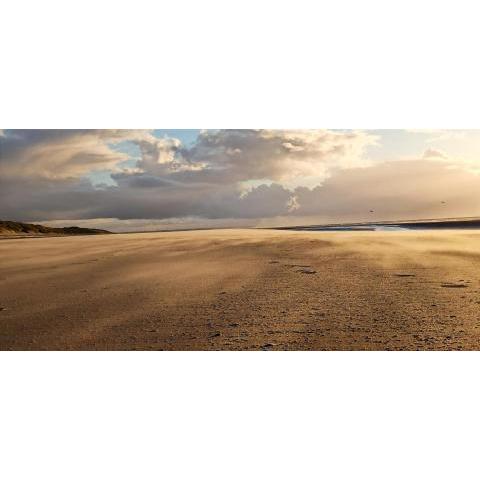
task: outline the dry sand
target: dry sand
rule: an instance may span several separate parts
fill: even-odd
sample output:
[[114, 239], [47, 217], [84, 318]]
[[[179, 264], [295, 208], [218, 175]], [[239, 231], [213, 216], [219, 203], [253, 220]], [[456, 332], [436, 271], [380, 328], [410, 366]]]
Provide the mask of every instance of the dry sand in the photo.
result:
[[128, 350], [132, 349], [151, 350], [325, 350], [478, 349], [480, 345], [480, 231], [406, 232], [302, 232], [263, 230], [217, 230], [202, 231], [0, 240], [0, 349], [29, 350]]

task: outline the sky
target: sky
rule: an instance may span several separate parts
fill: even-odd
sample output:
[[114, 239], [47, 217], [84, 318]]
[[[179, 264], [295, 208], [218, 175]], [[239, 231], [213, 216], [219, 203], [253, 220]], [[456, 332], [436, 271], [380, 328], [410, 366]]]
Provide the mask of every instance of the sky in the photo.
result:
[[113, 231], [134, 231], [179, 228], [295, 225], [321, 223], [480, 216], [480, 130], [405, 130], [0, 130], [0, 219], [41, 223], [54, 226], [78, 225], [109, 229]]

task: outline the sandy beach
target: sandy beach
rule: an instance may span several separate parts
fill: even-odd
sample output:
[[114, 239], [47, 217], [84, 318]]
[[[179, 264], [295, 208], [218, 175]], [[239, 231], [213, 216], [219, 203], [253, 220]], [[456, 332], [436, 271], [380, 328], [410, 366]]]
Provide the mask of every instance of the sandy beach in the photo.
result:
[[393, 350], [422, 350], [479, 349], [480, 342], [480, 231], [406, 232], [303, 232], [245, 229], [44, 238], [1, 240], [0, 250], [0, 349], [5, 350]]

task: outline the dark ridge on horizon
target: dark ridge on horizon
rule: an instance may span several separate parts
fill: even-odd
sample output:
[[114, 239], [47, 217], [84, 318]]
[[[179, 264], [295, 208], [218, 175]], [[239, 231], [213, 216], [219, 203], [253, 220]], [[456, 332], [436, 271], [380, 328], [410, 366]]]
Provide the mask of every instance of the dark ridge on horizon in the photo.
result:
[[284, 226], [280, 227], [270, 227], [279, 230], [305, 230], [328, 229], [356, 227], [368, 229], [368, 227], [380, 226], [387, 227], [397, 227], [409, 229], [480, 229], [480, 217], [464, 217], [462, 218], [424, 219], [388, 221], [382, 220], [378, 221], [358, 222], [334, 223], [310, 225]]
[[71, 235], [88, 235], [109, 234], [113, 233], [106, 230], [88, 228], [84, 228], [76, 226], [64, 227], [49, 227], [38, 224], [34, 224], [12, 221], [6, 221], [0, 220], [0, 236], [49, 236], [60, 235], [64, 236]]

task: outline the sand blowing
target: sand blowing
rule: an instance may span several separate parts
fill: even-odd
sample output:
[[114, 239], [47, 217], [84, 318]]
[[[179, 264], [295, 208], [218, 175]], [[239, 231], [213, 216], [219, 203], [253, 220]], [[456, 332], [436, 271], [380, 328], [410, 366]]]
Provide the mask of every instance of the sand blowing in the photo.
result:
[[241, 229], [224, 230], [2, 240], [0, 244], [0, 349], [5, 350], [294, 350], [444, 350], [478, 349], [480, 344], [480, 232], [471, 231], [411, 232], [305, 232]]

